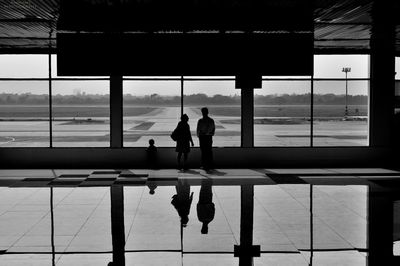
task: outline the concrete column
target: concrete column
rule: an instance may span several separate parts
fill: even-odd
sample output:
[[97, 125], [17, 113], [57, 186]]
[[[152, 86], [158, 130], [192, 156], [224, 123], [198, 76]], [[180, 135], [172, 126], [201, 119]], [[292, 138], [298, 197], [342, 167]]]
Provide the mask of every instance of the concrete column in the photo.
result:
[[254, 147], [254, 90], [251, 88], [247, 89], [242, 87], [241, 92], [241, 147]]
[[393, 9], [393, 0], [384, 1], [375, 0], [373, 4], [372, 13], [372, 25], [370, 47], [371, 47], [370, 62], [370, 112], [369, 116], [370, 120], [369, 130], [370, 144], [373, 147], [390, 147], [393, 143], [394, 121], [394, 105], [395, 77], [395, 29]]
[[254, 147], [254, 88], [262, 88], [262, 76], [258, 74], [245, 74], [236, 76], [235, 82], [235, 86], [237, 89], [241, 89], [241, 147]]
[[123, 148], [123, 95], [122, 97], [123, 91], [123, 87], [122, 76], [118, 75], [110, 76], [110, 142], [111, 148]]
[[124, 215], [124, 202], [123, 185], [113, 185], [110, 187], [111, 205], [111, 231], [112, 235], [113, 257], [113, 262], [112, 266], [125, 266], [125, 248]]

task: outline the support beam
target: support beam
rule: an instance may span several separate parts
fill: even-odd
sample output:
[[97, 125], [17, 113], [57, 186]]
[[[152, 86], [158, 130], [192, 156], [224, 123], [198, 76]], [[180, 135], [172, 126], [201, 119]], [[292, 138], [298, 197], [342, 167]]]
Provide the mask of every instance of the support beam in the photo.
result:
[[372, 13], [372, 23], [370, 47], [371, 47], [370, 62], [370, 110], [369, 139], [371, 147], [390, 147], [393, 143], [394, 121], [394, 102], [395, 80], [395, 30], [393, 0], [384, 1], [375, 0], [373, 4]]
[[123, 148], [123, 87], [122, 76], [118, 75], [114, 75], [110, 77], [110, 137], [110, 142], [111, 148]]

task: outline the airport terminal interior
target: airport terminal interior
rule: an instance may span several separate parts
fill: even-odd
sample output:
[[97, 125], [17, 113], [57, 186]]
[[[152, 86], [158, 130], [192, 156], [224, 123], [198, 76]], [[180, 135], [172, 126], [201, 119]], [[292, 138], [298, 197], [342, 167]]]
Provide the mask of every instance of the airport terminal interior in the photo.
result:
[[365, 265], [400, 265], [400, 86], [400, 2], [396, 0], [227, 0], [74, 0], [0, 0], [0, 265], [119, 265], [280, 265], [284, 266]]

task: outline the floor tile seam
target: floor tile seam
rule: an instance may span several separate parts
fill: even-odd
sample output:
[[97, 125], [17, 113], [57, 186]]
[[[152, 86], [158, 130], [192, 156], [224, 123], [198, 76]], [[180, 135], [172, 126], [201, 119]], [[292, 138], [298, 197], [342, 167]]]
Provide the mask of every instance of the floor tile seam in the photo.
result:
[[[331, 226], [329, 222], [327, 222], [323, 219], [320, 217], [318, 218], [334, 232], [343, 240], [352, 247], [356, 249], [359, 247], [352, 246], [354, 245], [348, 241], [348, 240], [343, 237], [341, 233], [338, 232], [335, 228]], [[366, 230], [368, 227], [369, 226], [366, 226]], [[367, 247], [367, 242], [366, 245]], [[364, 248], [363, 246], [362, 248]]]
[[[53, 214], [55, 209], [56, 207], [56, 206], [60, 205], [62, 201], [70, 195], [74, 190], [75, 189], [71, 189], [62, 199], [57, 202], [59, 203], [54, 204], [53, 202]], [[69, 243], [65, 246], [64, 251], [66, 251], [71, 242], [74, 238], [76, 236], [72, 236], [72, 237]], [[61, 257], [62, 255], [57, 258], [55, 263], [57, 264], [57, 263]], [[50, 190], [53, 189], [53, 193], [54, 193], [54, 189], [52, 188], [50, 188]], [[55, 173], [53, 168], [53, 170], [52, 169], [54, 175]], [[55, 233], [54, 236], [55, 237], [56, 237]], [[54, 230], [55, 232], [55, 227]], [[51, 239], [51, 234], [50, 237]]]
[[[332, 200], [339, 205], [345, 208], [357, 216], [361, 216], [358, 213], [353, 210], [349, 208], [344, 204], [341, 202], [337, 200], [333, 197], [327, 193], [323, 191], [318, 189], [318, 188], [313, 187], [314, 192], [316, 191], [314, 190], [320, 191], [318, 192], [322, 194], [326, 197]], [[294, 196], [289, 192], [288, 193], [285, 189], [285, 192], [289, 194], [292, 198], [298, 202], [307, 210], [309, 210], [310, 209], [306, 206]], [[360, 217], [364, 219], [366, 218]], [[313, 184], [312, 186], [314, 186]], [[312, 194], [314, 195], [314, 193]], [[315, 216], [317, 216], [316, 214]], [[313, 215], [314, 217], [314, 214]]]
[[[291, 197], [289, 198], [291, 198], [302, 206], [304, 206], [302, 207], [306, 210], [308, 210], [307, 206], [306, 206], [294, 196], [289, 192], [285, 189], [279, 185], [277, 186], [285, 193]], [[307, 183], [306, 185], [308, 185]]]
[[[48, 217], [48, 214], [52, 211], [50, 210], [48, 211], [34, 224], [20, 237], [15, 241], [14, 242], [10, 247], [11, 248], [23, 238], [26, 236], [30, 236], [28, 235], [27, 234], [32, 231], [32, 229], [38, 225], [47, 215]], [[49, 207], [50, 209], [50, 206]]]
[[30, 197], [39, 191], [41, 189], [35, 188], [33, 192], [28, 195], [27, 195], [16, 202], [13, 206], [13, 208], [17, 205], [18, 205], [23, 201]]
[[[366, 211], [368, 208], [368, 186], [366, 186], [367, 190], [366, 191], [366, 195], [367, 195], [364, 204], [365, 202]], [[354, 212], [362, 218], [365, 219], [367, 218], [364, 217], [359, 213], [354, 210], [352, 211]], [[350, 187], [348, 188], [351, 190], [356, 191], [354, 188]]]
[[[132, 223], [129, 229], [127, 235], [126, 233], [125, 240], [123, 241], [127, 242], [127, 240], [129, 237], [133, 228], [135, 222], [136, 216], [137, 218], [139, 208], [143, 199], [144, 191], [145, 191], [145, 187], [142, 188], [142, 189], [140, 198], [135, 209], [135, 213], [132, 219]], [[124, 222], [125, 224], [125, 221]]]
[[292, 240], [286, 233], [280, 225], [276, 220], [268, 211], [264, 206], [260, 200], [255, 196], [254, 197], [255, 199], [260, 205], [264, 210], [266, 213], [271, 219], [279, 229], [282, 234], [283, 234], [293, 247], [297, 248], [295, 244]]
[[239, 243], [238, 238], [237, 240], [233, 229], [229, 221], [228, 217], [227, 217], [222, 204], [220, 199], [218, 195], [213, 188], [213, 193], [214, 193], [216, 198], [224, 216], [225, 220], [227, 223], [229, 227], [231, 233], [237, 245]]
[[[329, 198], [333, 200], [333, 201], [337, 203], [341, 206], [345, 208], [357, 216], [359, 216], [363, 219], [367, 219], [364, 217], [360, 216], [360, 214], [350, 208], [349, 209], [346, 205], [339, 201], [335, 198], [331, 196], [327, 193], [323, 191], [318, 189], [319, 188], [313, 188], [316, 189], [321, 193], [325, 195]], [[368, 197], [367, 198], [368, 200]]]
[[[314, 217], [319, 219], [321, 221], [337, 235], [341, 239], [346, 243], [352, 247], [354, 246], [348, 241], [336, 230], [327, 222], [321, 216], [314, 214], [314, 212], [310, 209], [309, 208], [309, 213], [310, 211], [313, 218], [313, 225], [314, 223]], [[344, 205], [336, 200], [336, 199], [332, 197], [328, 194], [323, 191], [319, 190], [320, 193], [327, 195], [327, 197], [331, 198], [332, 199], [340, 205], [344, 207], [350, 211], [358, 216], [355, 212], [348, 208]], [[307, 206], [306, 206], [302, 203], [296, 199], [295, 200], [297, 201], [307, 209]], [[317, 188], [312, 188], [317, 190], [319, 189]]]
[[[14, 247], [14, 245], [24, 237], [27, 236], [28, 233], [32, 231], [32, 229], [36, 226], [41, 222], [42, 222], [42, 220], [52, 211], [50, 210], [46, 212], [42, 217], [42, 218], [39, 219], [38, 222], [31, 226], [29, 230], [26, 232], [11, 245], [10, 247]], [[30, 195], [32, 195], [38, 192], [38, 190], [37, 190]], [[13, 206], [14, 207], [18, 205], [18, 203]], [[50, 194], [49, 197], [50, 199]], [[50, 203], [49, 206], [50, 208]]]
[[[100, 205], [105, 196], [106, 196], [107, 192], [106, 190], [103, 195], [94, 209], [93, 209], [85, 220], [85, 221], [81, 226], [77, 232], [73, 236], [66, 247], [66, 251], [68, 249], [75, 238], [77, 237], [79, 233], [87, 223], [90, 218], [95, 211]], [[76, 189], [74, 189], [70, 191], [72, 192]], [[55, 227], [54, 230], [55, 232]]]

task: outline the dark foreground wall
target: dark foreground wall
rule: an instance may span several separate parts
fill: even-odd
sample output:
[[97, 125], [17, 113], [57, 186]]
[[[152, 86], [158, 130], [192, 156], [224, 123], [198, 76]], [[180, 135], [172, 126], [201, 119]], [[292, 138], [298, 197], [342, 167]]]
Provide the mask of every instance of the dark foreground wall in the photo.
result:
[[[396, 167], [396, 158], [389, 149], [381, 148], [371, 148], [367, 147], [351, 148], [339, 147], [341, 148], [214, 148], [215, 168], [250, 168], [285, 167]], [[146, 157], [146, 148], [126, 148], [120, 149], [100, 148], [4, 148], [0, 150], [0, 168], [115, 168], [147, 168]], [[175, 148], [158, 148], [158, 167], [163, 168], [176, 168], [176, 155]], [[197, 169], [200, 165], [200, 152], [199, 148], [192, 148], [189, 157], [189, 167]]]

